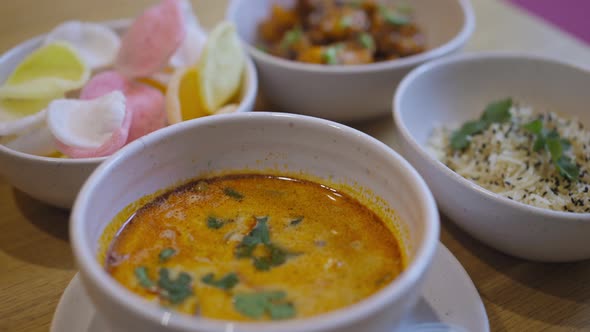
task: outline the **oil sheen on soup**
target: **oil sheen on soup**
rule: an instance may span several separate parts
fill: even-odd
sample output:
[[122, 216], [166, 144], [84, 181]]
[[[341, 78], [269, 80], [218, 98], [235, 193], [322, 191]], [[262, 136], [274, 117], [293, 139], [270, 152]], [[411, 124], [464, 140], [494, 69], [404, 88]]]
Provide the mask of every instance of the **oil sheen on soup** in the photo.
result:
[[405, 268], [404, 256], [394, 232], [373, 212], [350, 196], [315, 182], [279, 176], [247, 174], [234, 174], [194, 181], [158, 197], [138, 210], [117, 233], [106, 254], [105, 268], [113, 277], [132, 291], [151, 301], [184, 313], [216, 319], [244, 321], [257, 320], [273, 320], [308, 317], [344, 307], [366, 298], [392, 281]]

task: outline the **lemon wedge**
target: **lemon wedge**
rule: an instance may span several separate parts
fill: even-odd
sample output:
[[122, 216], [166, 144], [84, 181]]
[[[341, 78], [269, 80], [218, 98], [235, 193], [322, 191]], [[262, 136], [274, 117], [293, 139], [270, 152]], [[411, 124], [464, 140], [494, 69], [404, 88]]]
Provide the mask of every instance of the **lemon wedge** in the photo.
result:
[[198, 90], [198, 74], [196, 69], [192, 67], [177, 69], [171, 78], [166, 93], [166, 106], [168, 121], [171, 124], [204, 116], [209, 115], [209, 113], [203, 109], [202, 104]]
[[0, 88], [0, 98], [25, 99], [50, 99], [63, 97], [65, 92], [81, 88], [89, 78], [90, 74], [90, 69], [79, 55], [76, 50], [67, 43], [63, 42], [56, 42], [46, 45], [36, 50], [26, 57], [16, 68]]
[[209, 114], [213, 114], [236, 95], [241, 85], [241, 79], [245, 66], [245, 57], [240, 42], [233, 25], [228, 22], [222, 22], [213, 29], [206, 42], [197, 65], [197, 85], [202, 104], [202, 108]]

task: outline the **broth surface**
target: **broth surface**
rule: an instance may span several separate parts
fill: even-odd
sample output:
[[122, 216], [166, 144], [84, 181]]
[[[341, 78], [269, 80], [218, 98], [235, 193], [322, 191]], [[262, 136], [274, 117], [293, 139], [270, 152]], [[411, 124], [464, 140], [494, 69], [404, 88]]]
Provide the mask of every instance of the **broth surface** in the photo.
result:
[[137, 211], [117, 234], [106, 256], [105, 268], [113, 277], [132, 291], [147, 299], [188, 314], [227, 320], [264, 320], [308, 317], [344, 307], [370, 296], [393, 280], [404, 269], [404, 259], [394, 233], [376, 214], [349, 196], [314, 182], [276, 176], [237, 174], [195, 181], [160, 196]]

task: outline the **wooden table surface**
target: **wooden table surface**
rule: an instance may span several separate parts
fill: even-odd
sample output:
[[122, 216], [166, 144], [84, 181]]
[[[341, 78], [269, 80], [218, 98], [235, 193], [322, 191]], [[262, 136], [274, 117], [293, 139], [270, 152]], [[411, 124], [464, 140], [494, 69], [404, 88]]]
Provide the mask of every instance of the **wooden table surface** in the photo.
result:
[[[460, 230], [449, 221], [444, 220], [441, 240], [461, 262], [473, 280], [485, 304], [492, 331], [590, 331], [590, 261], [567, 264], [545, 264], [531, 263], [503, 255], [483, 245]], [[61, 294], [76, 271], [69, 245], [67, 226], [68, 212], [44, 205], [13, 189], [6, 180], [0, 177], [0, 332], [48, 331], [52, 316]], [[553, 56], [590, 67], [590, 48], [535, 18], [498, 0], [473, 0], [477, 16], [477, 29], [465, 51], [508, 50], [532, 52]], [[70, 19], [91, 20], [105, 20], [134, 16], [152, 0], [123, 1], [119, 0], [20, 0], [16, 1], [2, 0], [0, 4], [0, 53], [5, 51], [24, 40], [46, 31], [60, 22]], [[226, 1], [212, 0], [192, 0], [203, 25], [210, 26], [223, 16]], [[361, 129], [395, 148], [392, 119], [387, 118], [356, 125]]]

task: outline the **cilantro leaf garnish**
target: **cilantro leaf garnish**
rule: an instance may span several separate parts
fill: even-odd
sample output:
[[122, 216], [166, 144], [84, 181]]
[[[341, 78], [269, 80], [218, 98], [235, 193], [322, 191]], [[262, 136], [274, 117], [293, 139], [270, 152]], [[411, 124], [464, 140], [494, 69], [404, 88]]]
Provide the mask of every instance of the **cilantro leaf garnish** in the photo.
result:
[[375, 41], [371, 34], [365, 32], [359, 35], [359, 41], [364, 48], [371, 50], [375, 50]]
[[209, 216], [207, 219], [207, 227], [211, 229], [219, 229], [225, 225], [225, 221], [222, 220], [213, 216]]
[[292, 45], [299, 41], [303, 34], [302, 28], [298, 26], [288, 31], [284, 34], [279, 46], [281, 49], [285, 50], [289, 49]]
[[[268, 217], [256, 217], [257, 223], [250, 233], [244, 237], [241, 243], [235, 248], [235, 256], [238, 258], [252, 258], [253, 265], [257, 270], [266, 271], [273, 267], [276, 267], [284, 264], [289, 256], [295, 255], [275, 244], [271, 243], [269, 229], [267, 224], [268, 220]], [[264, 245], [268, 252], [265, 256], [255, 257], [254, 255], [254, 251], [258, 245]]]
[[325, 63], [331, 65], [337, 65], [339, 62], [338, 58], [338, 54], [340, 50], [342, 47], [342, 45], [333, 45], [335, 46], [330, 46], [324, 49], [323, 53], [322, 54], [322, 58]]
[[568, 157], [562, 154], [570, 148], [571, 148], [571, 143], [566, 139], [561, 138], [558, 132], [554, 130], [549, 131], [543, 127], [543, 123], [541, 119], [538, 119], [523, 125], [523, 128], [536, 136], [536, 139], [533, 145], [533, 150], [536, 152], [543, 150], [550, 154], [552, 161], [554, 165], [561, 175], [571, 181], [577, 181], [579, 177], [580, 171], [577, 165]]
[[209, 273], [202, 278], [201, 281], [206, 284], [214, 287], [226, 290], [232, 289], [239, 281], [237, 274], [233, 273], [229, 273], [217, 280], [216, 281], [213, 273]]
[[269, 217], [256, 217], [257, 223], [250, 233], [244, 237], [242, 241], [236, 248], [235, 253], [236, 257], [240, 258], [251, 257], [253, 252], [257, 245], [262, 244], [266, 245], [270, 244], [270, 235], [267, 223]]
[[385, 20], [387, 22], [393, 25], [400, 26], [406, 25], [410, 23], [410, 19], [405, 15], [403, 15], [401, 11], [391, 9], [385, 6], [380, 6], [379, 11], [382, 16]]
[[172, 248], [164, 248], [159, 254], [159, 262], [161, 263], [165, 262], [173, 256], [176, 252], [176, 250]]
[[273, 244], [266, 245], [270, 253], [266, 256], [258, 257], [254, 257], [253, 264], [257, 270], [266, 271], [273, 267], [279, 266], [285, 263], [289, 254], [288, 251]]
[[241, 201], [244, 197], [243, 195], [234, 189], [229, 187], [227, 187], [223, 189], [224, 194], [230, 197], [239, 201]]
[[151, 280], [148, 274], [148, 270], [146, 266], [142, 266], [135, 268], [134, 273], [140, 285], [145, 288], [150, 288], [154, 287], [155, 283]]
[[286, 299], [286, 293], [282, 291], [267, 291], [269, 292], [247, 293], [241, 293], [235, 294], [233, 300], [235, 309], [242, 314], [254, 319], [260, 319], [265, 313], [270, 316], [271, 319], [276, 320], [287, 319], [295, 316], [296, 312], [293, 303]]
[[480, 133], [487, 129], [492, 123], [502, 123], [510, 120], [511, 118], [510, 109], [513, 103], [511, 99], [509, 98], [492, 103], [487, 106], [479, 120], [471, 121], [466, 123], [459, 129], [453, 132], [450, 139], [450, 143], [453, 150], [461, 150], [467, 148], [470, 143], [470, 137]]
[[291, 220], [289, 224], [291, 225], [289, 226], [295, 226], [299, 224], [303, 221], [304, 217], [302, 216], [295, 218]]
[[579, 177], [580, 173], [580, 171], [578, 167], [571, 159], [564, 156], [563, 156], [554, 163], [557, 167], [561, 175], [572, 181], [577, 181]]
[[347, 28], [351, 26], [353, 22], [352, 17], [351, 17], [347, 15], [341, 17], [338, 23], [340, 28]]
[[158, 285], [161, 291], [160, 294], [164, 298], [171, 302], [169, 303], [176, 304], [180, 303], [193, 294], [192, 287], [191, 288], [192, 277], [188, 274], [184, 272], [180, 273], [175, 280], [171, 279], [169, 271], [167, 268], [161, 268], [159, 271], [159, 276]]
[[489, 125], [493, 123], [501, 123], [509, 121], [511, 118], [511, 114], [509, 111], [513, 104], [512, 99], [508, 98], [508, 99], [501, 100], [490, 104], [486, 107], [482, 116], [482, 120], [486, 122]]

